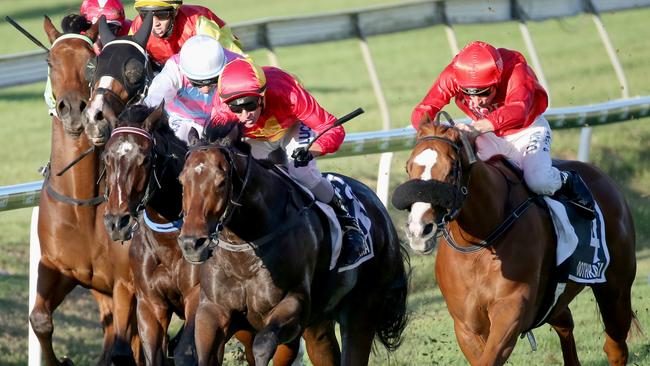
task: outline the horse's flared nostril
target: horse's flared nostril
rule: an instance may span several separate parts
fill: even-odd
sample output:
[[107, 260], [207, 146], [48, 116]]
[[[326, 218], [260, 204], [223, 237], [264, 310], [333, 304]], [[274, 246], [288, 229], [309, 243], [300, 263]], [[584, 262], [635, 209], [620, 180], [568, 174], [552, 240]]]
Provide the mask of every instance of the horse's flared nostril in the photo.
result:
[[123, 229], [129, 226], [131, 222], [131, 215], [127, 214], [122, 216], [121, 216], [118, 221], [118, 227], [119, 229]]
[[431, 223], [424, 225], [424, 229], [422, 235], [425, 236], [431, 233], [433, 229], [434, 225]]
[[58, 112], [59, 116], [63, 116], [69, 114], [70, 110], [69, 104], [67, 103], [65, 99], [62, 99], [57, 105], [57, 114]]
[[102, 112], [103, 111], [99, 110], [94, 114], [93, 118], [95, 121], [99, 121], [103, 120], [104, 117]]
[[86, 102], [82, 100], [79, 105], [79, 111], [82, 112], [86, 109], [87, 105], [87, 103]]

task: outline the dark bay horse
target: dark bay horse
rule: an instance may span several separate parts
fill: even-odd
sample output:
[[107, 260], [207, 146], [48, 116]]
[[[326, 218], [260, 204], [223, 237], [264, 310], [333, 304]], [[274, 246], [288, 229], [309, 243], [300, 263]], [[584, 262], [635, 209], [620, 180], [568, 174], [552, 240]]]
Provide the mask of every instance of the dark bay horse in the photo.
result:
[[[168, 348], [167, 330], [173, 313], [185, 320], [178, 343], [174, 348], [174, 365], [196, 365], [196, 353], [194, 347], [194, 319], [199, 300], [199, 265], [186, 262], [178, 245], [179, 226], [181, 219], [182, 189], [178, 177], [184, 165], [187, 146], [185, 142], [177, 138], [169, 126], [162, 105], [155, 109], [140, 105], [132, 105], [125, 109], [118, 120], [109, 120], [110, 125], [114, 127], [112, 134], [105, 146], [104, 159], [106, 166], [108, 197], [104, 223], [113, 240], [128, 240], [132, 238], [129, 255], [136, 286], [138, 327], [146, 360], [148, 365], [162, 365]], [[235, 335], [246, 347], [248, 361], [253, 364], [251, 331], [242, 331]], [[274, 359], [274, 365], [289, 365], [293, 359], [287, 350], [280, 350]]]
[[145, 50], [153, 22], [153, 13], [149, 13], [139, 30], [133, 35], [116, 38], [111, 32], [103, 16], [98, 20], [100, 36], [104, 45], [100, 54], [89, 64], [88, 72], [92, 88], [89, 104], [85, 111], [85, 133], [94, 145], [103, 146], [110, 136], [110, 132], [114, 126], [110, 125], [109, 120], [114, 120], [127, 106], [142, 101], [153, 76], [151, 67]]
[[[32, 328], [39, 340], [46, 365], [72, 364], [69, 359], [58, 360], [52, 346], [53, 323], [52, 314], [72, 289], [78, 285], [91, 289], [100, 307], [101, 319], [105, 329], [104, 352], [99, 364], [109, 364], [112, 357], [115, 362], [124, 364], [133, 363], [132, 342], [135, 354], [139, 354], [135, 328], [135, 319], [131, 312], [134, 307], [134, 298], [127, 248], [109, 240], [101, 224], [104, 210], [98, 153], [90, 149], [91, 145], [83, 133], [83, 115], [90, 93], [84, 71], [87, 62], [94, 54], [92, 45], [97, 33], [97, 26], [87, 29], [85, 36], [69, 33], [61, 34], [46, 16], [44, 27], [52, 46], [48, 56], [52, 93], [55, 101], [53, 110], [51, 152], [48, 170], [40, 198], [38, 226], [41, 254], [38, 271], [37, 296], [29, 317]], [[81, 158], [76, 164], [71, 164]]]
[[[392, 200], [396, 208], [410, 210], [406, 231], [412, 248], [417, 252], [428, 253], [433, 251], [438, 231], [445, 234], [436, 256], [436, 278], [454, 322], [455, 333], [462, 352], [472, 365], [503, 365], [514, 348], [518, 336], [533, 327], [555, 268], [556, 236], [547, 207], [534, 203], [498, 236], [492, 235], [520, 204], [530, 197], [523, 183], [501, 160], [471, 163], [474, 146], [455, 128], [443, 125], [423, 124], [418, 130], [417, 141], [406, 166], [410, 180], [396, 189]], [[611, 262], [605, 273], [606, 282], [591, 284], [605, 327], [606, 338], [604, 348], [611, 365], [624, 365], [628, 358], [626, 339], [632, 323], [639, 327], [631, 306], [631, 288], [635, 275], [635, 234], [632, 217], [624, 198], [611, 179], [592, 165], [574, 161], [558, 161], [554, 164], [561, 170], [574, 169], [585, 179], [602, 212]], [[568, 281], [566, 287], [546, 321], [559, 335], [565, 365], [579, 365], [573, 331], [574, 324], [568, 304], [586, 285]]]
[[[200, 365], [222, 364], [225, 341], [243, 323], [251, 324], [258, 332], [252, 345], [256, 365], [267, 365], [279, 344], [295, 342], [302, 333], [307, 345], [307, 351], [313, 363], [319, 365], [366, 365], [375, 336], [391, 351], [399, 346], [406, 323], [406, 300], [408, 281], [408, 258], [399, 242], [393, 225], [384, 206], [370, 189], [358, 181], [342, 176], [364, 205], [372, 222], [371, 234], [375, 257], [354, 270], [340, 274], [330, 268], [331, 247], [325, 226], [312, 200], [307, 198], [283, 175], [252, 158], [247, 144], [240, 141], [241, 135], [236, 123], [208, 130], [208, 138], [201, 141], [193, 139], [180, 179], [183, 186], [183, 203], [184, 221], [179, 242], [186, 259], [194, 263], [204, 262], [201, 268], [201, 298], [196, 317], [196, 346]], [[335, 338], [333, 320], [339, 321], [342, 341], [342, 356]], [[223, 131], [231, 131], [225, 138]]]

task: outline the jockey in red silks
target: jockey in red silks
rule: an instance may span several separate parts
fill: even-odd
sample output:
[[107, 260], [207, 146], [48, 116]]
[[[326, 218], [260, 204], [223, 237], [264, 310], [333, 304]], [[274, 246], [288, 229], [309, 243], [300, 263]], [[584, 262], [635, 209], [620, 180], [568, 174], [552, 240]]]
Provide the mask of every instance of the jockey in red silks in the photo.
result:
[[[221, 118], [215, 119], [214, 123], [224, 123], [234, 119], [243, 124], [245, 137], [250, 145], [252, 154], [256, 159], [266, 159], [273, 152], [279, 149], [285, 153], [288, 171], [290, 175], [310, 190], [319, 201], [327, 203], [334, 209], [344, 232], [343, 261], [357, 259], [364, 249], [364, 238], [357, 220], [349, 213], [342, 200], [329, 181], [322, 176], [313, 157], [336, 152], [344, 140], [345, 132], [341, 125], [327, 131], [306, 150], [306, 146], [315, 135], [324, 131], [338, 120], [320, 106], [313, 96], [291, 75], [281, 69], [270, 66], [259, 68], [247, 59], [237, 59], [226, 65], [219, 79], [218, 91], [222, 104], [218, 106]], [[352, 263], [342, 263], [343, 266]]]
[[136, 0], [134, 6], [139, 15], [132, 22], [130, 33], [135, 35], [147, 13], [153, 12], [154, 18], [152, 30], [146, 48], [155, 70], [160, 70], [168, 59], [179, 52], [183, 44], [191, 37], [198, 34], [208, 35], [218, 40], [225, 49], [236, 53], [243, 54], [243, 48], [239, 42], [234, 36], [229, 26], [211, 11], [204, 7], [196, 5], [182, 5], [182, 0]]
[[216, 39], [206, 35], [195, 35], [187, 40], [179, 53], [169, 58], [160, 73], [155, 76], [150, 85], [144, 103], [155, 108], [164, 99], [170, 125], [179, 138], [187, 142], [189, 132], [193, 127], [199, 132], [216, 117], [211, 114], [216, 111], [214, 107], [220, 103], [216, 88], [218, 79], [226, 63], [243, 56], [224, 49]]
[[[117, 36], [123, 36], [128, 34], [131, 25], [131, 21], [126, 19], [123, 4], [118, 0], [84, 0], [81, 5], [80, 10], [80, 14], [83, 16], [92, 24], [96, 23], [100, 16], [104, 15], [111, 31]], [[98, 38], [94, 45], [95, 53], [98, 54], [101, 50], [101, 42]]]
[[551, 153], [552, 133], [548, 122], [542, 115], [548, 105], [548, 96], [522, 54], [516, 51], [503, 48], [496, 48], [484, 42], [476, 41], [469, 44], [459, 52], [442, 72], [424, 98], [412, 111], [411, 121], [416, 130], [420, 123], [433, 120], [436, 115], [454, 96], [457, 106], [473, 120], [471, 124], [457, 124], [458, 128], [476, 136], [477, 156], [484, 161], [496, 155], [504, 155], [522, 169], [526, 183], [533, 192], [544, 195], [562, 195], [581, 209], [584, 216], [594, 218], [594, 199], [578, 174], [571, 171], [561, 172], [552, 166]]

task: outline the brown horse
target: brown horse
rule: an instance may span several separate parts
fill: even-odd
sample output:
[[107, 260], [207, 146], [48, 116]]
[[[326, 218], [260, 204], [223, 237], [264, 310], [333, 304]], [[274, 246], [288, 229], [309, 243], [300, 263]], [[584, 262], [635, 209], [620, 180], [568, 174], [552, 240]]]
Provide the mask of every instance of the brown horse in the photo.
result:
[[[384, 206], [370, 189], [358, 181], [341, 176], [353, 190], [364, 206], [372, 223], [370, 231], [375, 257], [353, 270], [340, 273], [330, 269], [331, 253], [327, 230], [318, 211], [313, 208], [314, 201], [301, 194], [299, 189], [278, 171], [257, 161], [251, 156], [247, 144], [241, 142], [239, 129], [229, 125], [208, 130], [209, 139], [202, 141], [190, 140], [191, 147], [182, 172], [184, 222], [179, 241], [185, 258], [194, 263], [206, 262], [201, 267], [201, 298], [196, 319], [196, 346], [200, 365], [222, 364], [223, 348], [229, 336], [243, 324], [251, 324], [258, 332], [252, 345], [256, 365], [267, 365], [279, 344], [295, 342], [303, 333], [310, 358], [317, 365], [366, 365], [375, 336], [391, 351], [399, 346], [406, 319], [407, 269], [408, 258], [403, 252], [392, 223]], [[341, 324], [342, 356], [334, 335], [333, 319]], [[232, 128], [227, 137], [210, 141]]]
[[91, 289], [99, 304], [103, 324], [105, 328], [104, 353], [99, 364], [109, 364], [111, 356], [116, 363], [134, 362], [130, 343], [134, 342], [137, 355], [137, 341], [134, 327], [135, 319], [131, 312], [134, 307], [134, 299], [131, 275], [128, 265], [127, 247], [111, 242], [107, 237], [101, 223], [104, 208], [100, 178], [98, 153], [94, 151], [83, 133], [83, 114], [90, 92], [84, 71], [88, 60], [95, 55], [92, 45], [97, 33], [96, 25], [88, 30], [85, 37], [78, 34], [61, 34], [46, 16], [43, 26], [52, 45], [48, 58], [53, 95], [56, 100], [53, 111], [51, 153], [48, 171], [40, 197], [38, 231], [41, 253], [38, 271], [37, 294], [34, 306], [30, 314], [30, 323], [40, 343], [46, 365], [71, 364], [70, 359], [58, 360], [52, 346], [53, 323], [52, 314], [71, 290], [78, 285]]
[[[162, 365], [168, 349], [167, 329], [173, 312], [185, 321], [174, 351], [174, 365], [196, 365], [196, 354], [194, 343], [194, 319], [199, 300], [199, 266], [185, 261], [178, 245], [179, 226], [182, 219], [181, 212], [182, 189], [178, 177], [183, 167], [187, 150], [186, 143], [177, 138], [169, 126], [162, 105], [155, 109], [140, 105], [132, 105], [123, 111], [119, 119], [107, 121], [115, 128], [104, 149], [108, 192], [107, 206], [104, 219], [107, 230], [114, 240], [131, 240], [130, 261], [135, 280], [138, 325], [147, 365]], [[252, 336], [248, 330], [235, 335], [246, 346], [248, 363], [254, 364], [252, 352]], [[282, 349], [274, 357], [274, 365], [289, 365], [293, 361], [292, 352]]]
[[[454, 322], [455, 333], [462, 352], [472, 365], [500, 365], [506, 362], [515, 345], [519, 335], [534, 327], [555, 267], [556, 237], [549, 213], [543, 204], [533, 204], [518, 212], [517, 218], [510, 214], [531, 196], [523, 183], [501, 160], [472, 162], [474, 146], [456, 128], [442, 125], [424, 124], [418, 129], [416, 145], [407, 163], [407, 170], [410, 180], [396, 189], [392, 200], [396, 208], [410, 210], [406, 231], [412, 248], [418, 252], [427, 253], [432, 251], [439, 232], [444, 234], [443, 244], [439, 246], [436, 258], [436, 278]], [[611, 261], [605, 274], [606, 282], [591, 285], [605, 325], [606, 339], [604, 349], [611, 365], [624, 365], [628, 357], [626, 338], [632, 322], [638, 326], [631, 307], [631, 288], [635, 275], [635, 235], [632, 217], [623, 196], [607, 176], [592, 165], [573, 161], [557, 161], [557, 168], [575, 170], [585, 179], [602, 212]], [[565, 365], [579, 365], [573, 331], [573, 321], [568, 304], [586, 285], [567, 281], [565, 290], [546, 320], [559, 335]], [[514, 218], [510, 226], [502, 225]]]

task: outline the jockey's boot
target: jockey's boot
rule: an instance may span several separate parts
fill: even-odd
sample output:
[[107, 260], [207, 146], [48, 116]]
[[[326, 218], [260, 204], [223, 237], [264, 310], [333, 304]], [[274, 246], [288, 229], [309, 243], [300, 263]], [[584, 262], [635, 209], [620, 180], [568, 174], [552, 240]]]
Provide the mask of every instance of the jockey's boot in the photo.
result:
[[328, 204], [333, 208], [341, 227], [343, 235], [341, 253], [339, 261], [339, 267], [344, 267], [353, 263], [358, 259], [365, 254], [366, 250], [364, 235], [361, 230], [357, 219], [351, 215], [340, 196], [335, 192], [331, 202]]
[[595, 207], [594, 198], [583, 180], [577, 172], [573, 171], [561, 171], [562, 187], [554, 194], [565, 197], [567, 201], [574, 205], [585, 219], [592, 220], [596, 217], [595, 212]]

